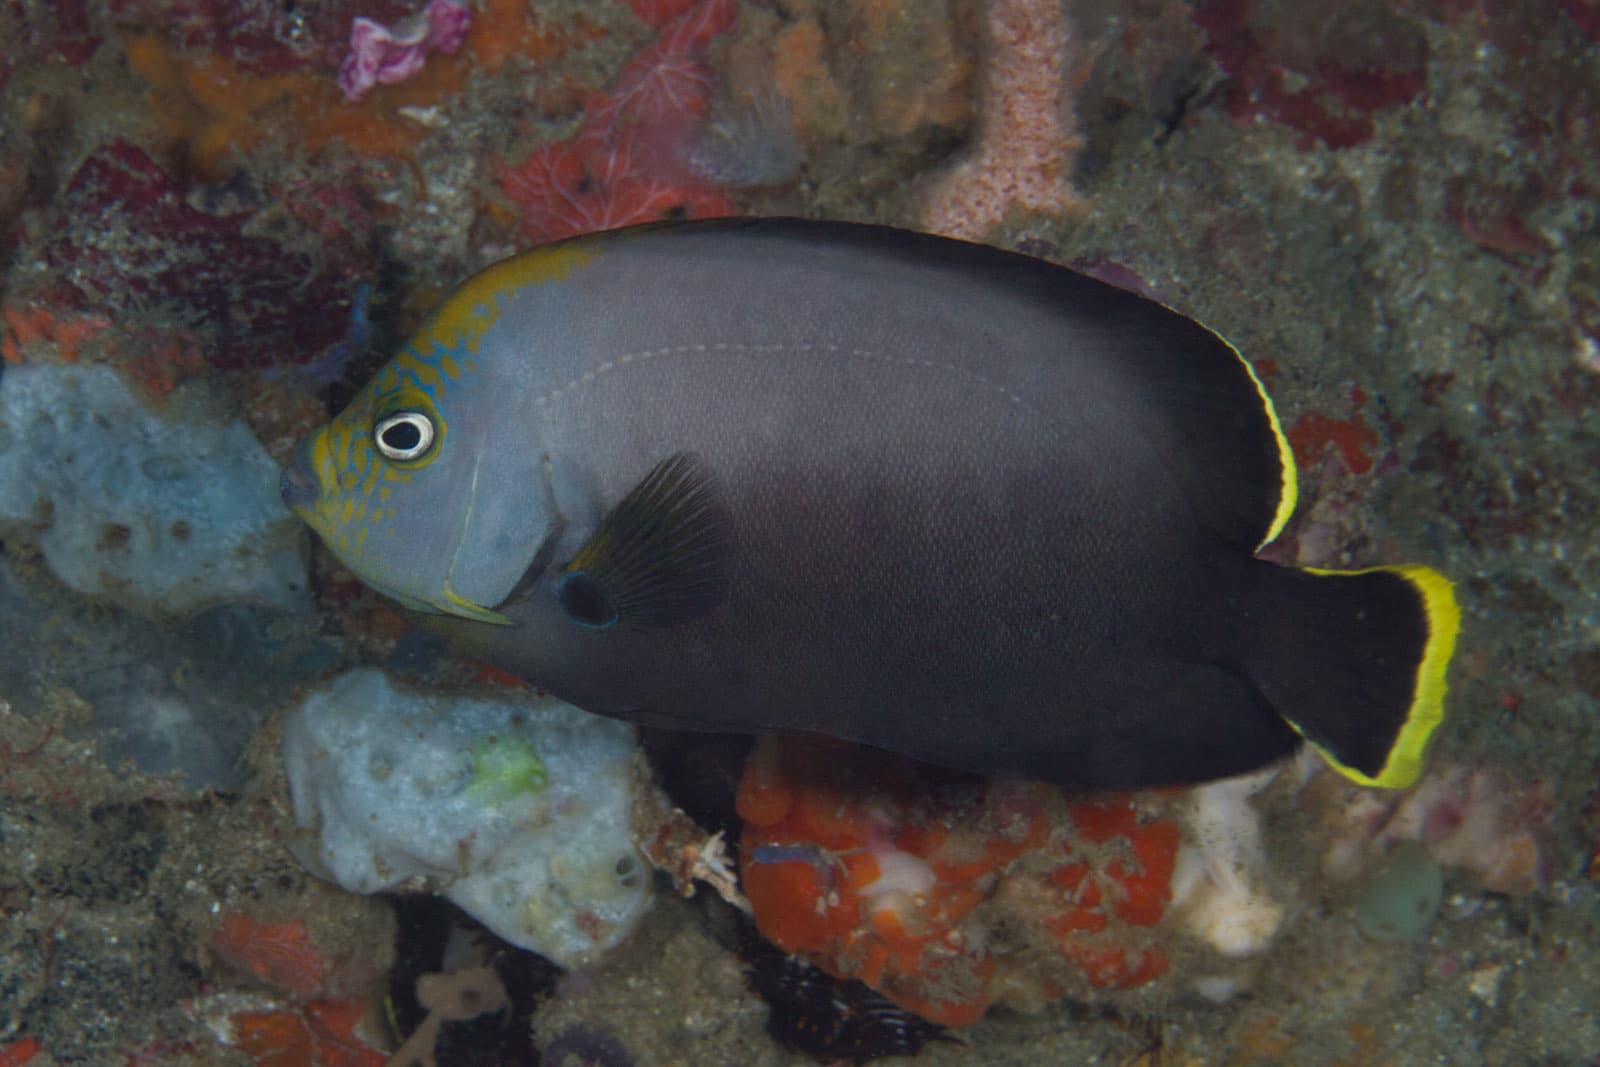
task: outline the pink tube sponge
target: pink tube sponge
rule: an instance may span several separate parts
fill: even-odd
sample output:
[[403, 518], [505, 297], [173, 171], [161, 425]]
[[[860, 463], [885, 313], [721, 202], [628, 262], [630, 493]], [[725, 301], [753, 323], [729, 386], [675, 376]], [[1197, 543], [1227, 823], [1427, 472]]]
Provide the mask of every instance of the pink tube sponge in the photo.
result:
[[975, 144], [967, 156], [938, 178], [930, 190], [923, 217], [923, 228], [929, 232], [980, 241], [1012, 212], [1058, 216], [1083, 206], [1070, 177], [1081, 142], [1073, 114], [1074, 94], [1082, 73], [1073, 67], [1073, 38], [1062, 0], [992, 0], [985, 8], [987, 40]]

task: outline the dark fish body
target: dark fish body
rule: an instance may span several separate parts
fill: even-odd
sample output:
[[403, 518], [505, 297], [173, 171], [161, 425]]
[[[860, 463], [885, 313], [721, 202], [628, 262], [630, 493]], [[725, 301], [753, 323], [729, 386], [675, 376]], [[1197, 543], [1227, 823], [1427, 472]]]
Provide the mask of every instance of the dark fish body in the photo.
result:
[[[391, 510], [459, 530], [399, 535], [455, 559], [449, 584], [470, 608], [384, 580], [467, 652], [513, 671], [592, 712], [693, 729], [831, 734], [959, 769], [1022, 774], [1080, 787], [1132, 787], [1209, 779], [1253, 769], [1292, 751], [1304, 734], [1357, 780], [1403, 784], [1439, 718], [1457, 616], [1448, 581], [1422, 566], [1333, 575], [1288, 570], [1254, 558], [1293, 510], [1293, 462], [1259, 381], [1226, 342], [1175, 312], [1055, 265], [979, 246], [881, 228], [782, 220], [746, 220], [625, 232], [525, 254], [547, 260], [469, 281], [439, 320], [487, 308], [489, 324], [470, 337], [434, 324], [409, 347], [412, 360], [474, 364], [442, 387], [440, 449], [471, 449], [451, 482], [475, 485], [470, 498], [408, 503], [433, 468], [394, 488]], [[339, 449], [315, 445], [302, 475], [329, 500]], [[364, 574], [362, 551], [347, 545], [345, 560]], [[352, 417], [382, 419], [382, 398]], [[498, 503], [520, 492], [538, 507]], [[680, 478], [649, 481], [667, 463]]]

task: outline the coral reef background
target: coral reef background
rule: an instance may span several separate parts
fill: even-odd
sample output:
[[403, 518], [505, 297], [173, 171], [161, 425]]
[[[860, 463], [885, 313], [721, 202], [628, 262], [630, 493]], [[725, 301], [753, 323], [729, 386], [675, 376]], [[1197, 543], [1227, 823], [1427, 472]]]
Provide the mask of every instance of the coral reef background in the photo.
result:
[[[323, 553], [309, 548], [274, 599], [190, 587], [180, 608], [148, 594], [133, 549], [180, 551], [202, 532], [141, 501], [211, 457], [117, 449], [122, 407], [97, 412], [92, 450], [24, 461], [54, 418], [45, 402], [0, 429], [0, 1063], [380, 1064], [426, 1023], [438, 1046], [413, 1053], [441, 1064], [546, 1063], [814, 1063], [796, 1044], [854, 1061], [921, 1048], [919, 1063], [1578, 1064], [1600, 1059], [1600, 212], [1600, 4], [1593, 0], [1327, 0], [485, 0], [412, 6], [396, 0], [0, 0], [0, 363], [68, 383], [63, 366], [108, 366], [174, 441], [249, 432], [275, 460], [346, 399], [439, 295], [472, 271], [527, 244], [599, 226], [726, 214], [798, 214], [938, 229], [1064, 262], [1161, 299], [1228, 335], [1268, 379], [1301, 469], [1301, 505], [1274, 558], [1323, 567], [1423, 559], [1457, 579], [1465, 618], [1448, 722], [1423, 785], [1399, 798], [1285, 778], [1258, 794], [1195, 801], [1185, 824], [1213, 865], [1266, 873], [1274, 933], [1209, 985], [1174, 974], [1115, 999], [996, 990], [1002, 1009], [943, 1041], [890, 1004], [742, 947], [723, 911], [664, 892], [627, 945], [570, 974], [475, 936], [461, 917], [410, 898], [354, 897], [309, 876], [290, 853], [278, 725], [297, 688], [358, 663], [462, 687], [510, 683], [443, 653]], [[1431, 919], [1391, 940], [1364, 893], [1420, 865]], [[1178, 860], [1172, 895], [1188, 936], [1223, 944], [1213, 920], [1260, 887], [1202, 894]], [[657, 746], [687, 772], [667, 790], [685, 808], [718, 782], [731, 799], [740, 763]], [[41, 547], [69, 516], [99, 516], [96, 485], [131, 503], [75, 543], [77, 586]], [[853, 960], [798, 931], [835, 970], [882, 979], [901, 956]], [[385, 72], [342, 91], [343, 67]], [[672, 839], [687, 871], [705, 857]]]

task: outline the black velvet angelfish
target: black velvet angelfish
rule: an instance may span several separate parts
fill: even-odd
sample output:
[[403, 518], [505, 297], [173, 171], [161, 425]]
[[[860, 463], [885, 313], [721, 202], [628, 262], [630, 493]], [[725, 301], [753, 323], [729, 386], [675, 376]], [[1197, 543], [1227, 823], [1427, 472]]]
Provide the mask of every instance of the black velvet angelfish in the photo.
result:
[[464, 651], [526, 677], [585, 710], [637, 721], [699, 729], [830, 734], [968, 771], [1015, 773], [1088, 789], [1187, 783], [1253, 770], [1309, 741], [1340, 771], [1362, 783], [1402, 787], [1417, 777], [1425, 745], [1440, 721], [1459, 616], [1450, 582], [1429, 567], [1402, 564], [1346, 573], [1290, 569], [1255, 558], [1288, 521], [1295, 500], [1294, 460], [1259, 378], [1227, 342], [1177, 312], [1053, 264], [977, 245], [872, 226], [770, 219], [653, 226], [543, 246], [487, 269], [460, 288], [344, 412], [305, 442], [283, 481], [285, 498], [358, 576], [439, 627]]

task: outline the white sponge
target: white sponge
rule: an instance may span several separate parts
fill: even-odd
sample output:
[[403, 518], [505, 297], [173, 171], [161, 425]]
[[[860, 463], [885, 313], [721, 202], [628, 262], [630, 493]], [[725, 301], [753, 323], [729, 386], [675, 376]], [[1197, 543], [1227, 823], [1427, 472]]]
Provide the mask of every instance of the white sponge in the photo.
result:
[[300, 856], [314, 871], [357, 893], [398, 890], [442, 893], [504, 939], [568, 967], [591, 958], [624, 939], [649, 902], [650, 870], [632, 842], [631, 810], [638, 762], [633, 728], [550, 699], [528, 695], [496, 700], [440, 695], [398, 686], [376, 669], [347, 672], [309, 694], [284, 725], [283, 752], [297, 825], [308, 831]]

